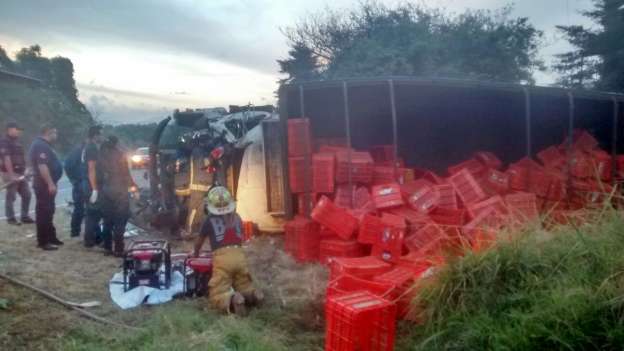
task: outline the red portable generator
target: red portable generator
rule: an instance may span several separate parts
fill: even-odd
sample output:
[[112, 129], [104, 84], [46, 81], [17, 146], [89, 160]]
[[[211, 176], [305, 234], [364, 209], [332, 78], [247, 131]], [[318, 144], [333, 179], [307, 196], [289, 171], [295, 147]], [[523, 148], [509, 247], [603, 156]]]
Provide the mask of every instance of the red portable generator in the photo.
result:
[[183, 274], [185, 278], [184, 281], [184, 289], [186, 296], [192, 297], [193, 296], [205, 296], [208, 292], [208, 284], [211, 278], [213, 269], [212, 258], [212, 254], [209, 252], [202, 252], [199, 257], [187, 257], [184, 262], [184, 269]]
[[[171, 282], [171, 256], [170, 247], [167, 241], [161, 240], [152, 240], [148, 241], [132, 241], [124, 253], [123, 262], [123, 278], [124, 292], [139, 286], [147, 286], [159, 289], [169, 289]], [[161, 278], [161, 267], [164, 266], [164, 282]]]

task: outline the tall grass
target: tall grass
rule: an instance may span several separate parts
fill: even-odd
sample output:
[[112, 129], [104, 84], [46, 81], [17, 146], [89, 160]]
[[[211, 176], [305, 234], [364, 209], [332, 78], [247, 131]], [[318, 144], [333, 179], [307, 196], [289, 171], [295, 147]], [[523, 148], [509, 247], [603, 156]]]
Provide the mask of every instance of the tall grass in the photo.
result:
[[591, 221], [579, 227], [571, 226], [561, 227], [548, 231], [536, 228], [514, 234], [515, 240], [502, 242], [492, 249], [479, 253], [468, 253], [463, 257], [452, 260], [433, 277], [424, 283], [414, 303], [420, 307], [426, 323], [410, 330], [410, 337], [398, 343], [402, 349], [423, 350], [624, 350], [624, 217], [614, 210], [604, 209], [593, 214]]

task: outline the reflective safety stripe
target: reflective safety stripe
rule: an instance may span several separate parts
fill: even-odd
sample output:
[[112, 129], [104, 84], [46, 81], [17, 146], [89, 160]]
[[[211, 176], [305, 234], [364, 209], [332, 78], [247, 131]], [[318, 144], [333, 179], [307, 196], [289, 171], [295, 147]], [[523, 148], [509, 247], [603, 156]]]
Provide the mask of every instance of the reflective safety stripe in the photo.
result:
[[190, 186], [190, 190], [194, 191], [198, 191], [207, 192], [210, 190], [210, 186], [201, 184], [191, 184]]
[[190, 234], [192, 231], [193, 224], [195, 217], [196, 213], [197, 213], [196, 209], [193, 209], [189, 217], [189, 219], [187, 225], [188, 226], [187, 230]]

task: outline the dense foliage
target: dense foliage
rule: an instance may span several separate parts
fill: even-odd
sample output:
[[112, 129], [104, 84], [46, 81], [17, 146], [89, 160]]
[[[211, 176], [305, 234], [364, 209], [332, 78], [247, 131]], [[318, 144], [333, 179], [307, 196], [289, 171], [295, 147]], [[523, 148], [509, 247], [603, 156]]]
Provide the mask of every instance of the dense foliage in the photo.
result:
[[624, 0], [594, 0], [594, 9], [583, 13], [594, 22], [596, 26], [592, 28], [577, 25], [565, 26], [558, 26], [559, 30], [563, 33], [574, 48], [573, 50], [559, 55], [554, 68], [561, 76], [559, 83], [565, 86], [595, 88], [614, 91], [624, 91], [624, 41], [622, 37], [624, 33]]
[[564, 227], [553, 231], [536, 229], [516, 234], [517, 240], [501, 244], [494, 249], [480, 253], [471, 253], [462, 258], [454, 260], [421, 290], [419, 303], [424, 309], [425, 325], [412, 329], [412, 339], [402, 341], [404, 348], [414, 350], [621, 350], [624, 346], [624, 282], [622, 274], [624, 259], [621, 253], [624, 248], [624, 235], [621, 229], [624, 225], [622, 214], [612, 209], [596, 215], [589, 225]]
[[278, 61], [282, 73], [289, 75], [283, 82], [367, 76], [396, 75], [413, 75], [431, 77], [467, 78], [511, 82], [533, 82], [533, 72], [544, 67], [536, 55], [542, 34], [525, 18], [510, 18], [510, 7], [497, 11], [467, 11], [458, 15], [450, 15], [438, 10], [429, 9], [406, 3], [391, 8], [369, 0], [350, 11], [336, 11], [329, 9], [322, 13], [306, 18], [284, 32], [290, 43], [289, 57]]
[[7, 71], [24, 74], [42, 80], [42, 84], [30, 84], [10, 81], [0, 82], [0, 129], [7, 120], [17, 120], [25, 130], [25, 140], [27, 144], [36, 135], [43, 124], [52, 124], [57, 126], [59, 130], [59, 136], [58, 147], [61, 152], [66, 152], [74, 145], [84, 139], [88, 127], [94, 123], [92, 116], [85, 107], [78, 99], [78, 93], [75, 86], [73, 64], [69, 59], [62, 57], [47, 58], [42, 55], [41, 48], [37, 45], [21, 49], [13, 60], [8, 56], [5, 50], [0, 47], [0, 68]]

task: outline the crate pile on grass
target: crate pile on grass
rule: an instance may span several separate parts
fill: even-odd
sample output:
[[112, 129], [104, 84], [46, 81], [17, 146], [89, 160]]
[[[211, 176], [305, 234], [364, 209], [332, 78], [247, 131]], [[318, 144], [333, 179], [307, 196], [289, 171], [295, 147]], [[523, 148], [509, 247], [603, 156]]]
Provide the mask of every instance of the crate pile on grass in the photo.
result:
[[[350, 149], [335, 140], [318, 140], [314, 146], [308, 119], [289, 119], [289, 178], [292, 192], [297, 198], [297, 217], [286, 225], [285, 248], [299, 263], [320, 262], [330, 267], [330, 281], [327, 288], [326, 315], [327, 321], [326, 350], [392, 350], [394, 339], [394, 326], [381, 327], [391, 320], [406, 318], [416, 281], [434, 266], [443, 263], [444, 257], [450, 254], [461, 254], [465, 249], [482, 250], [492, 245], [501, 229], [519, 227], [529, 223], [562, 224], [583, 219], [583, 211], [589, 207], [602, 205], [612, 191], [612, 175], [624, 178], [624, 157], [617, 157], [616, 172], [612, 172], [612, 158], [587, 131], [576, 130], [570, 139], [540, 151], [536, 160], [524, 158], [506, 167], [496, 155], [486, 151], [476, 152], [471, 159], [449, 167], [445, 176], [426, 170], [406, 167], [400, 159], [395, 160], [393, 147], [388, 145], [377, 146], [366, 151]], [[310, 218], [303, 216], [307, 209], [311, 210]]]

